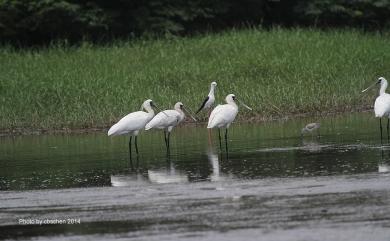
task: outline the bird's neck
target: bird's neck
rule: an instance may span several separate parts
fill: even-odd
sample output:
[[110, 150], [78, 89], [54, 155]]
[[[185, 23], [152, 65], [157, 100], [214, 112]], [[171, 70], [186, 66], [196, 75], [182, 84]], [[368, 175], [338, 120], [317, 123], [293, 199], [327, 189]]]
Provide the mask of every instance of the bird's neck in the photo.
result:
[[181, 116], [184, 115], [185, 115], [182, 109], [181, 108], [177, 108], [176, 110]]
[[183, 110], [180, 108], [175, 109], [177, 108], [174, 109], [178, 112], [178, 115], [179, 113], [178, 117], [177, 117], [179, 122], [180, 122], [185, 118], [185, 114]]
[[236, 108], [237, 109], [238, 109], [238, 105], [233, 101], [229, 101], [228, 104]]
[[148, 108], [143, 108], [145, 109], [147, 113], [154, 115], [155, 114], [153, 108], [147, 107]]
[[210, 92], [209, 92], [208, 96], [214, 96], [215, 86], [211, 86], [210, 88]]
[[185, 113], [182, 111], [178, 112], [180, 113], [180, 116], [181, 120], [185, 118]]
[[385, 92], [387, 88], [388, 84], [387, 81], [384, 81], [380, 88], [379, 95], [381, 95], [385, 94]]

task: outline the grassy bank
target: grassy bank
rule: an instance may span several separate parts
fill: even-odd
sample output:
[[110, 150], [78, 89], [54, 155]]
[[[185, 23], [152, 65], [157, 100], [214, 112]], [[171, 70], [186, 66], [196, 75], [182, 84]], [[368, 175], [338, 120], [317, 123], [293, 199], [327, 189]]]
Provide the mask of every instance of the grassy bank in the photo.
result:
[[137, 110], [145, 98], [150, 98], [163, 108], [170, 108], [178, 100], [194, 109], [201, 103], [208, 90], [210, 82], [214, 80], [218, 82], [217, 102], [222, 102], [225, 94], [234, 93], [254, 108], [254, 112], [246, 112], [243, 108], [239, 118], [258, 118], [303, 113], [314, 113], [334, 111], [346, 111], [370, 105], [375, 94], [371, 92], [365, 95], [360, 94], [360, 90], [379, 76], [390, 77], [390, 39], [380, 35], [360, 33], [356, 31], [341, 30], [328, 32], [313, 30], [283, 30], [277, 29], [271, 31], [253, 30], [237, 31], [192, 38], [116, 43], [110, 46], [95, 46], [67, 47], [55, 46], [42, 50], [14, 50], [4, 47], [0, 51], [0, 129], [23, 127], [32, 128], [75, 128], [107, 126], [129, 112]]

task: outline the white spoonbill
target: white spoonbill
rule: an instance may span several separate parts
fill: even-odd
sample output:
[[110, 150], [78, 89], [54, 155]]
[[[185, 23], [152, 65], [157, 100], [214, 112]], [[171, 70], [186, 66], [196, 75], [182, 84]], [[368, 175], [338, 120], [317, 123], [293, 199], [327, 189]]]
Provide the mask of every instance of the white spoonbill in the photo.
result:
[[[144, 101], [141, 107], [141, 111], [133, 112], [129, 114], [124, 117], [118, 122], [111, 127], [108, 132], [108, 136], [113, 136], [117, 135], [130, 134], [129, 147], [129, 154], [131, 160], [131, 147], [132, 137], [135, 136], [135, 146], [136, 152], [138, 155], [137, 136], [140, 130], [144, 129], [146, 124], [154, 117], [155, 113], [152, 107], [157, 108], [152, 101], [153, 100], [147, 99], [149, 100]], [[145, 108], [146, 112], [142, 111]]]
[[208, 95], [204, 100], [201, 106], [197, 111], [196, 114], [197, 114], [203, 109], [210, 109], [211, 111], [211, 108], [215, 101], [215, 94], [214, 96], [215, 89], [217, 85], [217, 83], [216, 82], [212, 82], [210, 88], [209, 94]]
[[[231, 124], [234, 120], [238, 112], [238, 107], [235, 101], [238, 100], [235, 96], [234, 94], [230, 94], [226, 96], [225, 100], [227, 104], [221, 105], [216, 106], [211, 113], [209, 119], [207, 128], [215, 128], [213, 127], [222, 128], [226, 128], [225, 133], [225, 140], [227, 143], [227, 135], [228, 129]], [[251, 108], [244, 104], [245, 103], [240, 102], [244, 107], [250, 110], [252, 110]], [[220, 129], [218, 129], [219, 133], [219, 138], [221, 141], [220, 133]]]
[[150, 122], [146, 124], [145, 129], [146, 130], [152, 129], [153, 128], [160, 129], [164, 129], [164, 137], [165, 143], [167, 148], [169, 148], [169, 144], [170, 134], [173, 128], [183, 121], [185, 117], [185, 115], [184, 111], [188, 112], [191, 117], [195, 122], [197, 120], [187, 111], [182, 102], [178, 102], [174, 105], [174, 109], [170, 110], [164, 110], [164, 111], [157, 114]]
[[[378, 84], [380, 85], [379, 96], [376, 98], [374, 106], [375, 117], [379, 117], [380, 130], [381, 138], [381, 143], [382, 141], [382, 127], [381, 118], [384, 117], [390, 117], [390, 94], [386, 93], [385, 91], [388, 85], [387, 81], [384, 77], [380, 77], [375, 83], [364, 90], [361, 92], [364, 92], [370, 89], [376, 85]], [[389, 120], [388, 118], [387, 127], [387, 131], [388, 141], [389, 139]]]

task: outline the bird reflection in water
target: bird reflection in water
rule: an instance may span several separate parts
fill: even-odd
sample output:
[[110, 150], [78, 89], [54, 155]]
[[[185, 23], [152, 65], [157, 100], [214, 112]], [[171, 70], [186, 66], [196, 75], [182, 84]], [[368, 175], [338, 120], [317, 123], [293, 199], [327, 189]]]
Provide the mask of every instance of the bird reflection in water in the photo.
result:
[[[209, 147], [207, 153], [207, 155], [209, 162], [211, 166], [212, 173], [210, 175], [210, 181], [219, 181], [226, 180], [227, 178], [231, 178], [227, 175], [224, 175], [221, 171], [220, 160], [223, 161], [223, 152], [220, 153], [220, 158], [218, 155], [214, 147], [210, 146]], [[226, 161], [228, 161], [228, 157], [227, 150], [226, 148]]]
[[[390, 152], [389, 150], [385, 151], [382, 147], [381, 150], [381, 158], [379, 162], [378, 163], [378, 173], [386, 173], [390, 172]], [[385, 155], [386, 153], [387, 155], [387, 156]]]
[[173, 162], [172, 162], [170, 153], [168, 150], [167, 155], [167, 166], [165, 169], [161, 170], [148, 170], [148, 177], [150, 181], [150, 182], [155, 183], [161, 184], [174, 183], [184, 183], [189, 181], [188, 176], [177, 170]]
[[319, 144], [319, 143], [317, 139], [313, 139], [305, 140], [307, 139], [302, 139], [302, 146], [301, 150], [307, 151], [310, 152], [321, 152], [321, 150], [326, 146]]
[[144, 185], [149, 183], [149, 182], [148, 178], [143, 175], [139, 168], [139, 158], [137, 155], [135, 164], [134, 166], [133, 159], [130, 159], [130, 169], [128, 173], [115, 175], [111, 175], [110, 177], [111, 181], [111, 185], [115, 187], [136, 186]]
[[167, 152], [166, 160], [167, 164], [166, 168], [153, 170], [148, 168], [147, 172], [141, 172], [138, 165], [139, 161], [137, 157], [136, 167], [135, 167], [131, 158], [130, 163], [131, 169], [129, 173], [118, 175], [111, 175], [111, 182], [112, 186], [120, 187], [127, 186], [143, 185], [153, 183], [159, 184], [176, 183], [184, 183], [189, 181], [188, 176], [180, 171], [176, 169], [175, 164], [171, 161], [169, 152]]

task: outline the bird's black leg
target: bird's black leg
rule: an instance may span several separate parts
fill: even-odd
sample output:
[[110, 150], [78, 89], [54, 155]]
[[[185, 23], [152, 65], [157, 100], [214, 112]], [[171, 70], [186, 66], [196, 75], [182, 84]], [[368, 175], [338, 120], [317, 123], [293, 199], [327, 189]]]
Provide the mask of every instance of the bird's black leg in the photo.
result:
[[139, 168], [139, 155], [137, 155], [136, 158], [136, 169], [138, 172]]
[[227, 136], [228, 130], [226, 127], [225, 134], [225, 141], [226, 153], [228, 159], [228, 145]]
[[221, 138], [220, 129], [218, 128], [219, 142], [221, 150], [222, 149]]
[[129, 145], [129, 153], [130, 161], [132, 161], [132, 152], [131, 148], [132, 136], [130, 136]]
[[[131, 171], [134, 171], [135, 170], [134, 167], [132, 158], [130, 156], [130, 165]], [[137, 157], [138, 157], [138, 156], [137, 155]]]
[[389, 124], [390, 120], [388, 117], [387, 126], [387, 137], [388, 143], [390, 139], [389, 132]]
[[381, 118], [379, 118], [380, 126], [380, 132], [381, 140], [381, 144], [383, 144], [382, 141], [382, 129]]
[[167, 141], [168, 144], [167, 145], [168, 149], [170, 149], [170, 133], [168, 130]]
[[166, 147], [167, 148], [168, 148], [167, 137], [166, 131], [164, 128], [164, 139]]
[[135, 136], [135, 146], [137, 157], [139, 155], [137, 141], [137, 136]]

